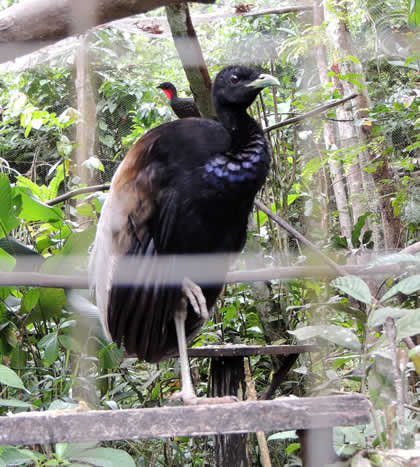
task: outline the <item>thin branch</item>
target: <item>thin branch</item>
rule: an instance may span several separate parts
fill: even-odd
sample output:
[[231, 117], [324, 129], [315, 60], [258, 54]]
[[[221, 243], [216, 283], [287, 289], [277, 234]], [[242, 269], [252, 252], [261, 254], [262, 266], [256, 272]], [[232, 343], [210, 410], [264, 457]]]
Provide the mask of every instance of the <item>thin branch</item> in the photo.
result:
[[261, 395], [259, 399], [262, 400], [270, 400], [273, 396], [276, 390], [281, 383], [285, 378], [299, 356], [299, 354], [291, 354], [286, 357], [282, 363], [281, 367], [276, 371], [272, 377], [270, 384], [266, 389]]
[[404, 404], [404, 407], [408, 408], [410, 410], [414, 411], [418, 413], [420, 413], [420, 408], [409, 404]]
[[[290, 13], [297, 13], [304, 11], [312, 10], [312, 5], [296, 5], [287, 7], [268, 9], [254, 9], [245, 13], [241, 13], [234, 10], [227, 10], [224, 8], [212, 13], [192, 15], [192, 21], [194, 25], [204, 24], [209, 22], [222, 20], [235, 17], [254, 17], [266, 15], [276, 14], [278, 15]], [[144, 30], [143, 28], [152, 25], [158, 25], [157, 32], [155, 35], [152, 30], [144, 34], [150, 35], [161, 36], [169, 33], [169, 28], [167, 20], [161, 16], [146, 16], [142, 19], [137, 17], [120, 20], [113, 22], [113, 26], [130, 32], [136, 31], [136, 32]]]
[[239, 14], [238, 16], [258, 16], [272, 14], [283, 14], [303, 11], [312, 10], [312, 5], [297, 5], [295, 6], [291, 6], [279, 8], [266, 9], [262, 10], [251, 11], [243, 14]]
[[331, 103], [320, 106], [304, 114], [299, 115], [275, 124], [268, 127], [264, 129], [264, 133], [268, 133], [276, 129], [296, 123], [303, 120], [311, 117], [316, 114], [321, 113], [329, 109], [340, 105], [359, 96], [355, 93], [341, 99], [335, 101]]
[[[272, 465], [271, 461], [268, 447], [267, 440], [263, 431], [257, 431], [256, 435], [260, 451], [261, 463], [263, 467], [271, 467]], [[257, 400], [257, 395], [254, 382], [252, 378], [251, 370], [249, 361], [246, 357], [244, 360], [244, 370], [247, 389], [247, 400]]]
[[110, 184], [103, 184], [99, 185], [95, 185], [81, 188], [70, 191], [53, 199], [46, 202], [47, 205], [52, 206], [60, 203], [78, 195], [83, 194], [90, 193], [98, 191], [104, 191], [110, 188]]
[[388, 339], [391, 350], [392, 372], [396, 393], [396, 407], [398, 419], [399, 432], [405, 434], [406, 432], [404, 409], [405, 400], [401, 369], [399, 363], [399, 357], [397, 349], [397, 332], [394, 319], [387, 315], [384, 325], [385, 333]]
[[344, 269], [332, 260], [325, 254], [314, 244], [295, 229], [291, 226], [284, 220], [274, 213], [259, 200], [255, 200], [255, 204], [258, 208], [269, 216], [273, 220], [294, 237], [317, 254], [323, 261], [336, 271], [339, 276], [347, 274]]

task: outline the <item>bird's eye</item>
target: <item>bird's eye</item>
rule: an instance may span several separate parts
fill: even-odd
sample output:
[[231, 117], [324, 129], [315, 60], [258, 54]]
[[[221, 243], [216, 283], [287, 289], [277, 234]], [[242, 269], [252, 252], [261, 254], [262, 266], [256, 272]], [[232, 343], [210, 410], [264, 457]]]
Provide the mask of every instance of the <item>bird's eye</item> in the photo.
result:
[[240, 80], [240, 78], [235, 74], [234, 73], [231, 77], [231, 82], [234, 84], [238, 83]]

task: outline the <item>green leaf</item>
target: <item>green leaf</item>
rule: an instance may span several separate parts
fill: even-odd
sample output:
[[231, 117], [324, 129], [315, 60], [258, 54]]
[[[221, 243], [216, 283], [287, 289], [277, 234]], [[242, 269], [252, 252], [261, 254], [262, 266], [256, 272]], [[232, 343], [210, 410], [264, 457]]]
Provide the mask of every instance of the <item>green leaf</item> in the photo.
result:
[[303, 178], [306, 183], [310, 180], [315, 173], [320, 169], [321, 165], [321, 161], [319, 157], [314, 157], [308, 161], [302, 171], [301, 177]]
[[55, 448], [56, 455], [60, 458], [64, 458], [65, 452], [67, 448], [67, 443], [56, 443]]
[[103, 347], [99, 352], [99, 361], [101, 369], [113, 369], [117, 367], [120, 363], [123, 357], [124, 351], [122, 348], [117, 347], [115, 343], [111, 343]]
[[91, 204], [87, 203], [75, 207], [77, 211], [80, 215], [87, 217], [93, 217], [94, 215], [94, 210]]
[[87, 268], [88, 257], [87, 253], [89, 247], [94, 240], [97, 227], [93, 226], [81, 232], [74, 232], [69, 235], [61, 251], [55, 255], [48, 258], [42, 266], [41, 271], [45, 273], [63, 273], [64, 270], [68, 274], [76, 274], [80, 275], [82, 269], [86, 270]]
[[333, 246], [336, 248], [340, 248], [347, 249], [348, 247], [348, 243], [346, 237], [335, 235], [332, 240], [333, 240]]
[[[65, 458], [74, 458], [80, 455], [82, 455], [88, 450], [96, 448], [99, 442], [93, 441], [88, 442], [74, 443], [56, 443], [56, 452], [60, 457]], [[48, 410], [61, 410], [59, 409], [51, 409], [51, 406]], [[70, 409], [67, 406], [66, 409]], [[74, 406], [77, 407], [77, 404]]]
[[290, 454], [300, 449], [300, 443], [292, 443], [287, 446], [286, 451], [287, 454]]
[[372, 213], [368, 212], [359, 217], [357, 222], [352, 232], [351, 238], [352, 240], [352, 244], [354, 248], [359, 248], [361, 243], [359, 239], [361, 231], [364, 226], [366, 222], [366, 220], [371, 214]]
[[26, 139], [28, 137], [30, 132], [32, 128], [31, 122], [29, 122], [25, 129], [24, 135]]
[[25, 294], [22, 300], [22, 311], [29, 314], [38, 302], [40, 295], [40, 289], [38, 288], [30, 288]]
[[0, 383], [9, 386], [20, 389], [26, 390], [20, 377], [12, 370], [6, 366], [2, 364], [0, 364]]
[[6, 465], [11, 466], [32, 464], [40, 457], [32, 451], [25, 449], [19, 449], [12, 447], [5, 447], [2, 452], [0, 458]]
[[67, 302], [63, 289], [45, 288], [40, 289], [40, 295], [38, 305], [35, 310], [31, 313], [30, 317], [32, 322], [34, 318], [45, 319], [49, 319], [55, 317], [59, 317], [61, 313]]
[[370, 244], [369, 243], [373, 234], [373, 231], [371, 230], [366, 230], [363, 235], [362, 242], [363, 246], [364, 245]]
[[297, 193], [293, 194], [289, 194], [287, 200], [289, 206], [298, 198], [300, 197], [300, 194], [296, 194]]
[[57, 195], [60, 183], [64, 180], [64, 164], [62, 163], [56, 167], [56, 174], [54, 178], [51, 181], [48, 186], [49, 198], [51, 199], [56, 197]]
[[59, 335], [58, 339], [61, 344], [62, 345], [67, 349], [73, 352], [78, 353], [82, 352], [82, 348], [80, 343], [74, 337], [69, 334], [61, 334], [63, 335]]
[[35, 183], [30, 179], [24, 176], [17, 176], [17, 186], [25, 187], [29, 189], [31, 193], [32, 193], [39, 198], [42, 198], [42, 190], [40, 186]]
[[357, 56], [351, 55], [345, 55], [345, 57], [343, 57], [343, 59], [347, 59], [351, 61], [356, 64], [360, 64], [360, 62]]
[[381, 298], [381, 302], [383, 302], [394, 296], [398, 293], [402, 293], [405, 295], [410, 295], [416, 293], [420, 288], [420, 275], [413, 275], [401, 281], [396, 284]]
[[160, 382], [158, 381], [155, 385], [152, 391], [151, 395], [151, 399], [153, 400], [157, 400], [159, 397], [160, 392], [161, 388]]
[[294, 336], [300, 341], [311, 339], [317, 337], [328, 341], [352, 350], [359, 351], [361, 347], [359, 339], [356, 336], [351, 329], [340, 326], [332, 325], [317, 325], [313, 326], [304, 326], [294, 331], [287, 331]]
[[12, 353], [11, 354], [10, 366], [14, 369], [25, 369], [26, 367], [26, 363], [28, 359], [28, 352], [26, 352], [23, 348], [18, 345], [16, 345], [13, 349]]
[[348, 275], [350, 276], [339, 277], [332, 281], [331, 280], [331, 285], [335, 287], [344, 293], [366, 304], [371, 304], [372, 299], [370, 291], [368, 286], [363, 280], [356, 276]]
[[0, 201], [1, 199], [0, 206], [0, 222], [4, 221], [8, 218], [12, 203], [12, 194], [9, 179], [7, 175], [3, 173], [0, 173]]
[[6, 219], [0, 222], [0, 237], [3, 237], [14, 229], [19, 226], [21, 222], [13, 213], [13, 208], [12, 206], [12, 211], [9, 213], [9, 217]]
[[13, 270], [16, 264], [16, 260], [13, 256], [9, 255], [6, 251], [1, 248], [0, 249], [0, 271], [7, 272], [9, 272]]
[[121, 450], [110, 448], [96, 448], [87, 450], [83, 453], [81, 453], [75, 457], [71, 457], [72, 462], [73, 460], [83, 462], [94, 465], [100, 467], [135, 467], [136, 465], [132, 457], [126, 452]]
[[48, 334], [42, 338], [39, 342], [39, 346], [44, 349], [44, 353], [43, 357], [48, 366], [55, 362], [57, 360], [59, 353], [59, 349], [57, 331], [52, 333]]
[[33, 405], [27, 402], [21, 400], [15, 399], [0, 399], [0, 407], [5, 407], [24, 408], [30, 408], [34, 407]]
[[398, 341], [406, 337], [412, 336], [420, 333], [420, 308], [416, 308], [418, 309], [413, 309], [408, 312], [407, 315], [401, 318], [396, 322], [397, 335]]
[[14, 326], [10, 321], [6, 326], [4, 330], [3, 329], [2, 337], [4, 337], [9, 345], [13, 348], [18, 344], [18, 342]]
[[25, 220], [30, 221], [37, 221], [54, 222], [61, 221], [62, 217], [61, 213], [59, 209], [51, 207], [41, 201], [34, 195], [25, 187], [14, 187], [17, 193], [21, 194], [22, 198], [22, 209], [20, 213], [20, 217]]
[[406, 315], [410, 311], [402, 308], [382, 307], [384, 308], [379, 308], [374, 310], [373, 314], [371, 314], [368, 320], [369, 327], [374, 327], [383, 325], [387, 317], [389, 316], [396, 320]]
[[61, 138], [61, 140], [57, 142], [56, 146], [58, 151], [60, 155], [65, 156], [69, 156], [71, 153], [73, 149], [73, 145], [72, 144], [67, 137], [63, 135]]

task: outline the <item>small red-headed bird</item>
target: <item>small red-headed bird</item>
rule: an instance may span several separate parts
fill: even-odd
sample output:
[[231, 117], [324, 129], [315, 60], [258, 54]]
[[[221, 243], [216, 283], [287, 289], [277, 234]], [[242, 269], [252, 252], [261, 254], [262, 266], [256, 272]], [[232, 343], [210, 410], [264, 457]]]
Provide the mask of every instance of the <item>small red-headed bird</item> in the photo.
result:
[[[183, 258], [190, 255], [209, 254], [230, 254], [240, 252], [246, 241], [248, 217], [252, 209], [255, 196], [264, 183], [269, 169], [270, 157], [267, 143], [260, 125], [246, 112], [264, 86], [280, 85], [275, 78], [244, 66], [228, 66], [218, 73], [212, 91], [214, 105], [219, 121], [197, 118], [182, 119], [160, 125], [147, 132], [129, 151], [113, 177], [109, 193], [102, 210], [90, 263], [90, 278], [105, 330], [118, 344], [123, 344], [127, 352], [149, 362], [157, 362], [179, 352], [180, 359], [182, 387], [179, 397], [186, 403], [198, 403], [191, 381], [187, 353], [187, 342], [196, 336], [221, 290], [229, 264], [228, 258], [215, 266], [218, 277], [217, 282], [194, 283], [188, 275], [176, 277], [183, 268]], [[164, 268], [160, 267], [160, 260], [168, 258]], [[127, 269], [133, 264], [137, 265], [134, 271]]]
[[170, 100], [170, 105], [177, 117], [181, 119], [191, 117], [201, 117], [200, 113], [194, 99], [190, 98], [182, 98], [178, 97], [176, 87], [172, 83], [168, 82], [163, 82], [156, 87], [163, 90], [166, 95]]

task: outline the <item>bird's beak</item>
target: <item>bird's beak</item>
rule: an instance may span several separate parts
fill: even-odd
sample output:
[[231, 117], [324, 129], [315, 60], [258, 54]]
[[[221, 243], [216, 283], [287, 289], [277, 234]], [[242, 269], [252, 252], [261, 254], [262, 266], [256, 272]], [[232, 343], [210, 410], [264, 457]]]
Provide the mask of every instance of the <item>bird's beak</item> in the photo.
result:
[[268, 74], [260, 74], [259, 77], [247, 85], [248, 87], [263, 88], [269, 86], [280, 86], [280, 82], [273, 76]]

